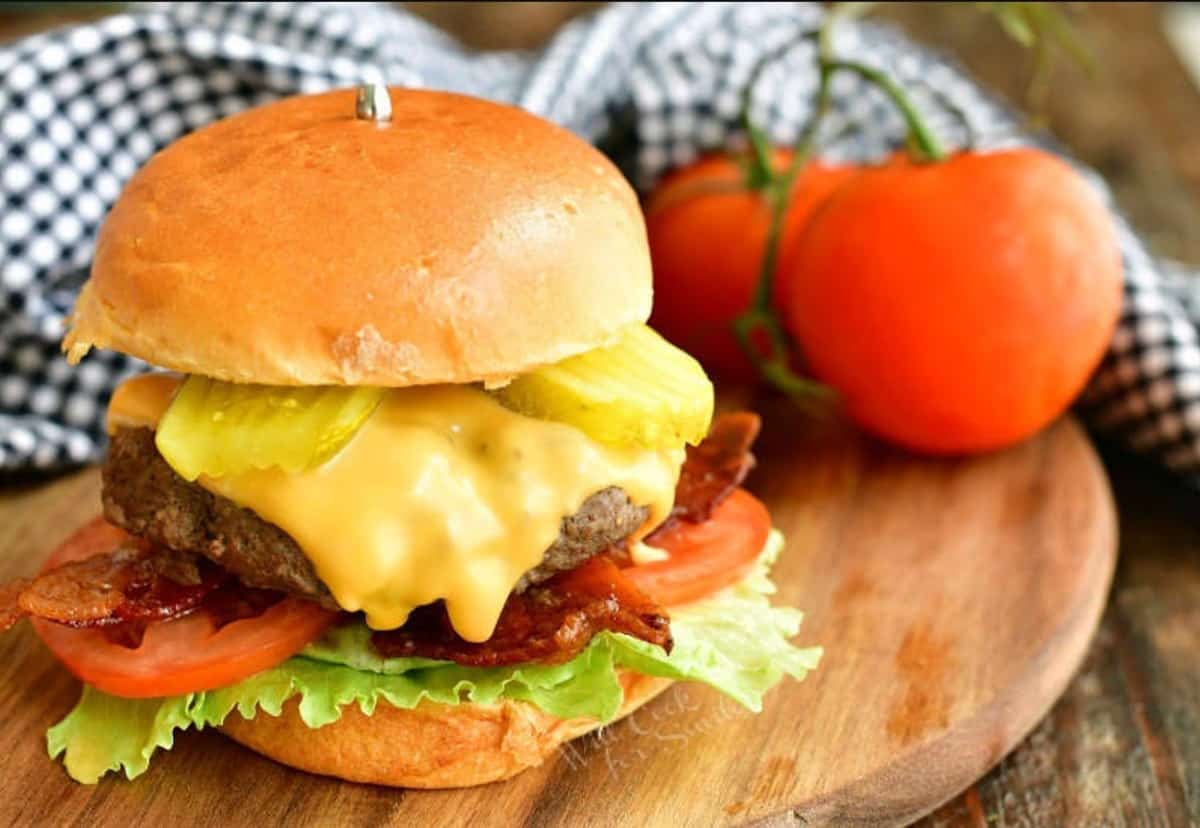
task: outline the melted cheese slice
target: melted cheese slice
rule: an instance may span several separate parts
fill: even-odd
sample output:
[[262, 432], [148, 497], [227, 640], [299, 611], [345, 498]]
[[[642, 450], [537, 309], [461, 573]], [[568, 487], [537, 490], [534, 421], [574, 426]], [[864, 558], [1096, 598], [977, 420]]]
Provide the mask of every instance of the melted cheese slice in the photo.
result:
[[126, 381], [115, 389], [108, 408], [107, 429], [110, 435], [120, 428], [146, 428], [155, 429], [159, 420], [172, 400], [183, 379], [178, 373], [154, 373], [142, 375]]
[[[344, 609], [365, 611], [369, 625], [381, 630], [402, 626], [413, 608], [444, 598], [453, 627], [466, 641], [485, 641], [491, 636], [504, 602], [521, 575], [537, 564], [556, 538], [563, 518], [574, 513], [592, 493], [611, 485], [624, 489], [635, 504], [651, 507], [645, 529], [655, 526], [669, 514], [684, 448], [662, 451], [599, 444], [569, 425], [525, 417], [504, 408], [480, 390], [463, 386], [431, 386], [390, 390], [372, 416], [337, 455], [319, 468], [297, 474], [270, 469], [215, 479], [201, 476], [200, 485], [245, 507], [287, 532], [312, 560], [317, 573]], [[168, 405], [179, 380], [168, 375], [152, 375], [125, 382], [114, 395], [109, 414], [110, 427], [154, 425]]]

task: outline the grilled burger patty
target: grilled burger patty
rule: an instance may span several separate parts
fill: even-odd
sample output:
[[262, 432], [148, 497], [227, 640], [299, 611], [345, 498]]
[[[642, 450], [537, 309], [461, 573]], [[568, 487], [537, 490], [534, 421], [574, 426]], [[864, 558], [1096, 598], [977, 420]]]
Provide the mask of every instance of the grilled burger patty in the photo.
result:
[[[250, 586], [281, 590], [317, 601], [334, 609], [338, 606], [295, 541], [280, 528], [260, 518], [255, 513], [179, 477], [157, 451], [151, 428], [120, 428], [113, 436], [102, 474], [102, 500], [106, 519], [134, 535], [176, 550], [207, 556]], [[517, 592], [552, 577], [556, 572], [570, 570], [606, 548], [629, 537], [648, 518], [648, 507], [634, 505], [623, 490], [612, 486], [592, 494], [575, 514], [563, 519], [558, 539], [545, 551], [542, 563], [523, 574], [516, 587]]]

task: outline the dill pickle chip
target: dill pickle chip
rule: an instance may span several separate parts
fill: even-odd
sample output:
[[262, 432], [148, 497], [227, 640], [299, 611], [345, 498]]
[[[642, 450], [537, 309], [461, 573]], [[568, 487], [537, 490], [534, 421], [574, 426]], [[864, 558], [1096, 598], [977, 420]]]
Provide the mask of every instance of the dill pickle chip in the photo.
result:
[[492, 392], [503, 405], [528, 416], [571, 424], [603, 443], [640, 445], [649, 448], [667, 448], [686, 443], [697, 444], [707, 433], [713, 413], [713, 386], [696, 360], [672, 345], [644, 324], [630, 327], [614, 345], [592, 350], [517, 377], [509, 384]]
[[199, 475], [222, 477], [275, 466], [292, 474], [321, 465], [338, 452], [373, 412], [384, 395], [384, 389], [369, 387], [288, 387], [229, 383], [194, 375], [187, 378], [157, 426], [156, 447], [173, 469], [185, 479], [193, 482]]

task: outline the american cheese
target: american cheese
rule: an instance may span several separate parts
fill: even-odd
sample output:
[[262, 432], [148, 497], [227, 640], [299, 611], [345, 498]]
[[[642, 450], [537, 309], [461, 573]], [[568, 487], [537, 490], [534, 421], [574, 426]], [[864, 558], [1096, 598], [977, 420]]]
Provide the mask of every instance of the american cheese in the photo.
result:
[[114, 391], [108, 408], [107, 429], [110, 435], [120, 428], [154, 428], [173, 398], [182, 380], [180, 375], [173, 373], [153, 373], [136, 377], [121, 384]]
[[[539, 563], [546, 548], [556, 539], [562, 518], [575, 512], [590, 495], [607, 486], [621, 486], [636, 504], [651, 507], [646, 529], [658, 524], [671, 508], [684, 449], [658, 451], [600, 444], [569, 425], [525, 417], [504, 408], [479, 389], [462, 386], [432, 386], [389, 390], [377, 410], [334, 458], [316, 469], [294, 475], [272, 468], [216, 479], [202, 476], [197, 482], [284, 529], [301, 547], [342, 607], [366, 612], [368, 625], [382, 630], [399, 627], [415, 607], [443, 598], [456, 631], [468, 641], [489, 639], [505, 600], [522, 573]], [[176, 380], [159, 375], [133, 379], [116, 391], [109, 412], [110, 427], [154, 424], [169, 404]]]

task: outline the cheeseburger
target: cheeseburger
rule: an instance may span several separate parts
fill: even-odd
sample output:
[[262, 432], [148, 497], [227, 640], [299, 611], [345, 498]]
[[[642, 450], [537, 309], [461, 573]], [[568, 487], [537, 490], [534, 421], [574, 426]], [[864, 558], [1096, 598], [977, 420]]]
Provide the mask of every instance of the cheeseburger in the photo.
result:
[[268, 103], [196, 131], [157, 154], [131, 179], [100, 230], [91, 274], [78, 299], [63, 349], [74, 363], [95, 347], [119, 351], [164, 369], [132, 378], [114, 390], [108, 413], [110, 448], [102, 473], [103, 515], [56, 550], [38, 575], [2, 591], [0, 626], [28, 617], [45, 645], [85, 684], [80, 702], [47, 738], [73, 778], [90, 784], [111, 770], [135, 777], [179, 729], [214, 727], [265, 756], [307, 771], [384, 785], [451, 788], [502, 779], [543, 761], [563, 742], [629, 713], [678, 680], [702, 681], [754, 710], [781, 677], [803, 677], [820, 653], [793, 646], [800, 613], [769, 605], [766, 569], [782, 543], [763, 505], [741, 487], [759, 422], [749, 413], [713, 417], [713, 388], [698, 364], [645, 326], [652, 302], [650, 260], [638, 199], [612, 163], [584, 141], [517, 108], [441, 92], [365, 87]]

